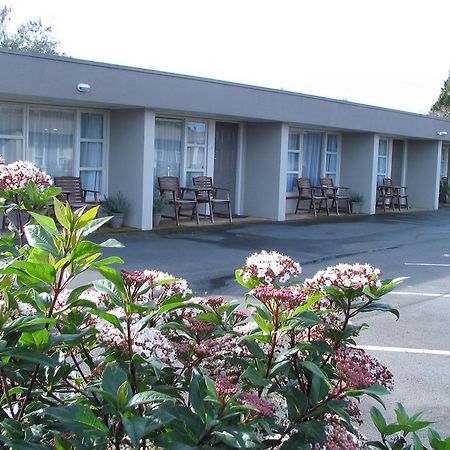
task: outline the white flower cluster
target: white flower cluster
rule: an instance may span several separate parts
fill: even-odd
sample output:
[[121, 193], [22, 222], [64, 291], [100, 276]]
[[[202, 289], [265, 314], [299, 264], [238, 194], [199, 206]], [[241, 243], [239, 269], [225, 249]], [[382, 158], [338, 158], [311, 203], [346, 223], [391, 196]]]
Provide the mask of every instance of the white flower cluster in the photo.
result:
[[162, 297], [166, 298], [175, 295], [180, 295], [183, 297], [189, 296], [192, 292], [188, 285], [187, 281], [185, 279], [176, 277], [166, 272], [155, 270], [144, 270], [143, 273], [149, 284], [154, 284], [162, 281], [169, 280], [175, 280], [172, 282], [154, 287], [151, 291], [147, 296], [150, 296], [152, 300]]
[[[175, 349], [172, 345], [159, 330], [153, 328], [143, 327], [134, 320], [130, 331], [133, 353], [141, 356], [145, 359], [156, 358], [167, 364], [173, 364], [176, 359]], [[102, 318], [97, 318], [93, 323], [97, 331], [98, 338], [101, 344], [108, 347], [113, 347], [123, 351], [127, 351], [128, 347], [125, 333], [126, 327], [124, 311], [120, 308], [116, 308], [107, 312], [116, 316], [121, 323], [124, 333], [108, 321]]]
[[26, 188], [31, 181], [35, 183], [38, 187], [43, 188], [53, 184], [52, 178], [29, 161], [16, 161], [10, 164], [0, 164], [0, 182], [3, 189], [17, 189]]
[[[37, 309], [30, 304], [18, 301], [17, 304], [17, 309], [9, 309], [9, 315], [13, 319], [18, 319], [16, 318], [27, 316], [27, 317], [36, 315]], [[8, 310], [6, 303], [4, 299], [0, 299], [0, 312], [6, 313]]]
[[284, 255], [275, 251], [269, 251], [263, 250], [259, 253], [256, 253], [247, 258], [245, 267], [243, 269], [243, 274], [242, 278], [246, 282], [252, 277], [258, 278], [261, 281], [268, 284], [273, 282], [277, 277], [283, 283], [287, 282], [291, 277], [301, 275], [301, 267], [299, 263]]
[[372, 287], [381, 287], [381, 281], [379, 278], [382, 274], [380, 270], [368, 264], [361, 264], [357, 263], [353, 264], [346, 264], [342, 263], [337, 265], [329, 267], [316, 273], [316, 275], [311, 279], [307, 279], [304, 284], [306, 288], [314, 290], [321, 290], [325, 288], [333, 286], [342, 290], [351, 289], [362, 289], [367, 286]]

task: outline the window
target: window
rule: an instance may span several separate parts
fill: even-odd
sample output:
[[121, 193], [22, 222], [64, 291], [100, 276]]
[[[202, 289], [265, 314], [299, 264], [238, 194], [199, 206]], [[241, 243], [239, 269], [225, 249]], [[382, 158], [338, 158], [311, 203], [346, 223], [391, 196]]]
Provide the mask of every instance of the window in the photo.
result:
[[294, 192], [297, 188], [297, 178], [302, 177], [310, 178], [313, 185], [319, 184], [321, 176], [326, 176], [332, 178], [335, 183], [337, 183], [339, 162], [339, 135], [335, 134], [330, 134], [320, 131], [307, 131], [291, 129], [289, 134], [288, 143], [287, 177], [286, 192]]
[[187, 122], [186, 126], [187, 130], [186, 157], [186, 185], [192, 185], [192, 178], [195, 177], [205, 175], [207, 150], [206, 146], [207, 142], [207, 127], [205, 122]]
[[325, 159], [325, 176], [332, 179], [336, 186], [338, 182], [337, 178], [338, 172], [338, 135], [328, 135], [327, 138], [326, 154]]
[[155, 180], [160, 176], [174, 176], [179, 177], [181, 184], [192, 185], [192, 178], [206, 174], [207, 147], [207, 123], [202, 121], [197, 121], [174, 119], [157, 118], [155, 132]]
[[180, 176], [182, 145], [183, 123], [181, 120], [164, 119], [156, 119], [155, 128], [155, 180], [160, 176]]
[[448, 159], [449, 149], [448, 147], [444, 147], [442, 148], [441, 157], [441, 163], [440, 176], [443, 177], [447, 177], [448, 175]]
[[0, 154], [4, 157], [5, 162], [9, 163], [23, 158], [24, 136], [24, 108], [17, 106], [4, 106], [0, 105]]
[[101, 113], [82, 112], [80, 119], [80, 161], [79, 165], [81, 181], [84, 188], [101, 192], [102, 188], [104, 152], [104, 115]]
[[377, 184], [382, 186], [384, 178], [389, 178], [390, 172], [390, 144], [389, 139], [384, 138], [380, 138], [379, 141], [378, 153], [377, 168]]
[[41, 109], [30, 109], [29, 114], [28, 141], [27, 158], [34, 162], [37, 166], [44, 170], [53, 177], [60, 176], [74, 175], [75, 113], [68, 111], [47, 110]]

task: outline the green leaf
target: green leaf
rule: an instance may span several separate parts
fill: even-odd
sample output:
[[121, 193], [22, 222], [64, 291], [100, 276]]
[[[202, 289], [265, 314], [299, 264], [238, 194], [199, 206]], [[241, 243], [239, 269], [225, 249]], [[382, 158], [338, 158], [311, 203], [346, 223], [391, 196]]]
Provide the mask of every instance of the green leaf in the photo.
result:
[[27, 348], [17, 347], [13, 348], [6, 348], [0, 350], [0, 355], [11, 356], [18, 360], [22, 360], [36, 364], [55, 368], [60, 365], [55, 361], [46, 355]]
[[79, 405], [68, 405], [70, 406], [52, 407], [44, 409], [44, 414], [48, 415], [68, 427], [68, 430], [73, 430], [75, 424], [75, 429], [81, 429], [84, 431], [96, 434], [109, 434], [109, 430], [104, 423], [99, 420], [89, 408]]
[[19, 342], [22, 345], [26, 347], [32, 347], [38, 351], [42, 351], [48, 348], [49, 342], [49, 334], [48, 330], [44, 328], [44, 329], [39, 330], [32, 332], [28, 332], [26, 331], [22, 332]]
[[169, 401], [175, 401], [174, 398], [166, 394], [159, 392], [150, 390], [139, 393], [135, 394], [129, 401], [124, 409], [128, 409], [139, 405], [153, 403], [157, 403]]
[[124, 246], [124, 245], [115, 239], [110, 238], [100, 244], [99, 243], [100, 247], [107, 248], [123, 248]]
[[85, 211], [79, 219], [78, 217], [76, 228], [79, 229], [83, 227], [94, 220], [97, 215], [99, 208], [99, 206], [93, 206]]
[[113, 283], [116, 288], [121, 294], [125, 294], [125, 289], [122, 277], [118, 271], [110, 267], [104, 266], [100, 266], [102, 267], [97, 267], [97, 269], [100, 273], [102, 275], [109, 281]]
[[104, 217], [102, 218], [98, 218], [93, 220], [83, 227], [82, 232], [82, 236], [87, 236], [95, 231], [110, 220], [112, 218], [110, 217]]
[[313, 374], [324, 380], [329, 384], [329, 380], [326, 374], [319, 367], [319, 366], [314, 363], [310, 361], [299, 361], [298, 364], [302, 366], [307, 370]]
[[118, 392], [120, 388], [124, 383], [128, 381], [128, 376], [126, 372], [120, 367], [114, 363], [108, 364], [103, 372], [102, 381], [102, 388], [107, 392], [112, 395], [114, 399], [118, 400]]
[[246, 338], [243, 339], [243, 341], [250, 352], [257, 358], [261, 359], [265, 359], [266, 355], [263, 351], [255, 341], [246, 337]]
[[73, 217], [70, 207], [65, 207], [55, 196], [54, 201], [54, 209], [56, 218], [62, 227], [68, 230], [70, 230], [71, 226], [71, 222]]
[[34, 212], [30, 212], [30, 215], [35, 219], [38, 224], [42, 227], [49, 233], [52, 235], [57, 235], [60, 233], [59, 232], [53, 219], [50, 217], [44, 215], [38, 214]]
[[41, 264], [25, 261], [17, 261], [10, 267], [22, 269], [30, 276], [38, 280], [51, 285], [55, 284], [56, 276], [56, 272], [53, 266], [54, 265], [41, 263]]
[[373, 406], [370, 410], [370, 414], [373, 422], [377, 429], [381, 434], [385, 434], [385, 429], [387, 425], [385, 420], [382, 414], [378, 408], [374, 407]]
[[237, 282], [242, 286], [250, 290], [254, 288], [260, 284], [260, 282], [257, 278], [253, 277], [250, 277], [248, 281], [244, 281], [242, 276], [243, 274], [243, 270], [241, 269], [236, 269], [235, 272], [235, 277]]
[[252, 367], [248, 367], [242, 374], [240, 378], [249, 380], [252, 384], [260, 387], [264, 387], [268, 386], [272, 384], [271, 381], [266, 378]]
[[53, 241], [52, 235], [39, 225], [26, 225], [25, 228], [25, 235], [30, 246], [46, 251], [50, 253], [55, 256], [57, 256], [58, 252]]
[[134, 447], [138, 448], [140, 442], [144, 435], [146, 431], [146, 427], [147, 419], [140, 417], [135, 417], [129, 418], [122, 416], [122, 423], [124, 427], [126, 433], [130, 439]]

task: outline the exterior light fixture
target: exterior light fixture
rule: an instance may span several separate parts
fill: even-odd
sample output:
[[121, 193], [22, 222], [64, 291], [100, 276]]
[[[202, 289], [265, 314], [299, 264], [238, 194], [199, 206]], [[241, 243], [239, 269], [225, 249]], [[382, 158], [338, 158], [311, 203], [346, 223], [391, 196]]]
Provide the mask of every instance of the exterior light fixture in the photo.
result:
[[448, 132], [447, 134], [447, 131], [439, 131], [438, 130], [437, 135], [442, 136], [447, 136]]
[[90, 91], [91, 87], [89, 84], [85, 83], [79, 83], [77, 86], [77, 90], [82, 93], [86, 93]]

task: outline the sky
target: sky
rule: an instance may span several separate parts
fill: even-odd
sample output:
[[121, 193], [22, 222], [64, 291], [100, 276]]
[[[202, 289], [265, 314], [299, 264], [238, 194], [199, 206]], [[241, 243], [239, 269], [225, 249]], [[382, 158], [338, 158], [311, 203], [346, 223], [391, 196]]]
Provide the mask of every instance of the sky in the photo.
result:
[[437, 98], [450, 69], [450, 32], [447, 25], [450, 19], [450, 0], [126, 0], [0, 0], [12, 8], [11, 29], [29, 19], [41, 18], [45, 25], [51, 25], [63, 51], [69, 56], [76, 58], [205, 77], [279, 89], [426, 114]]

